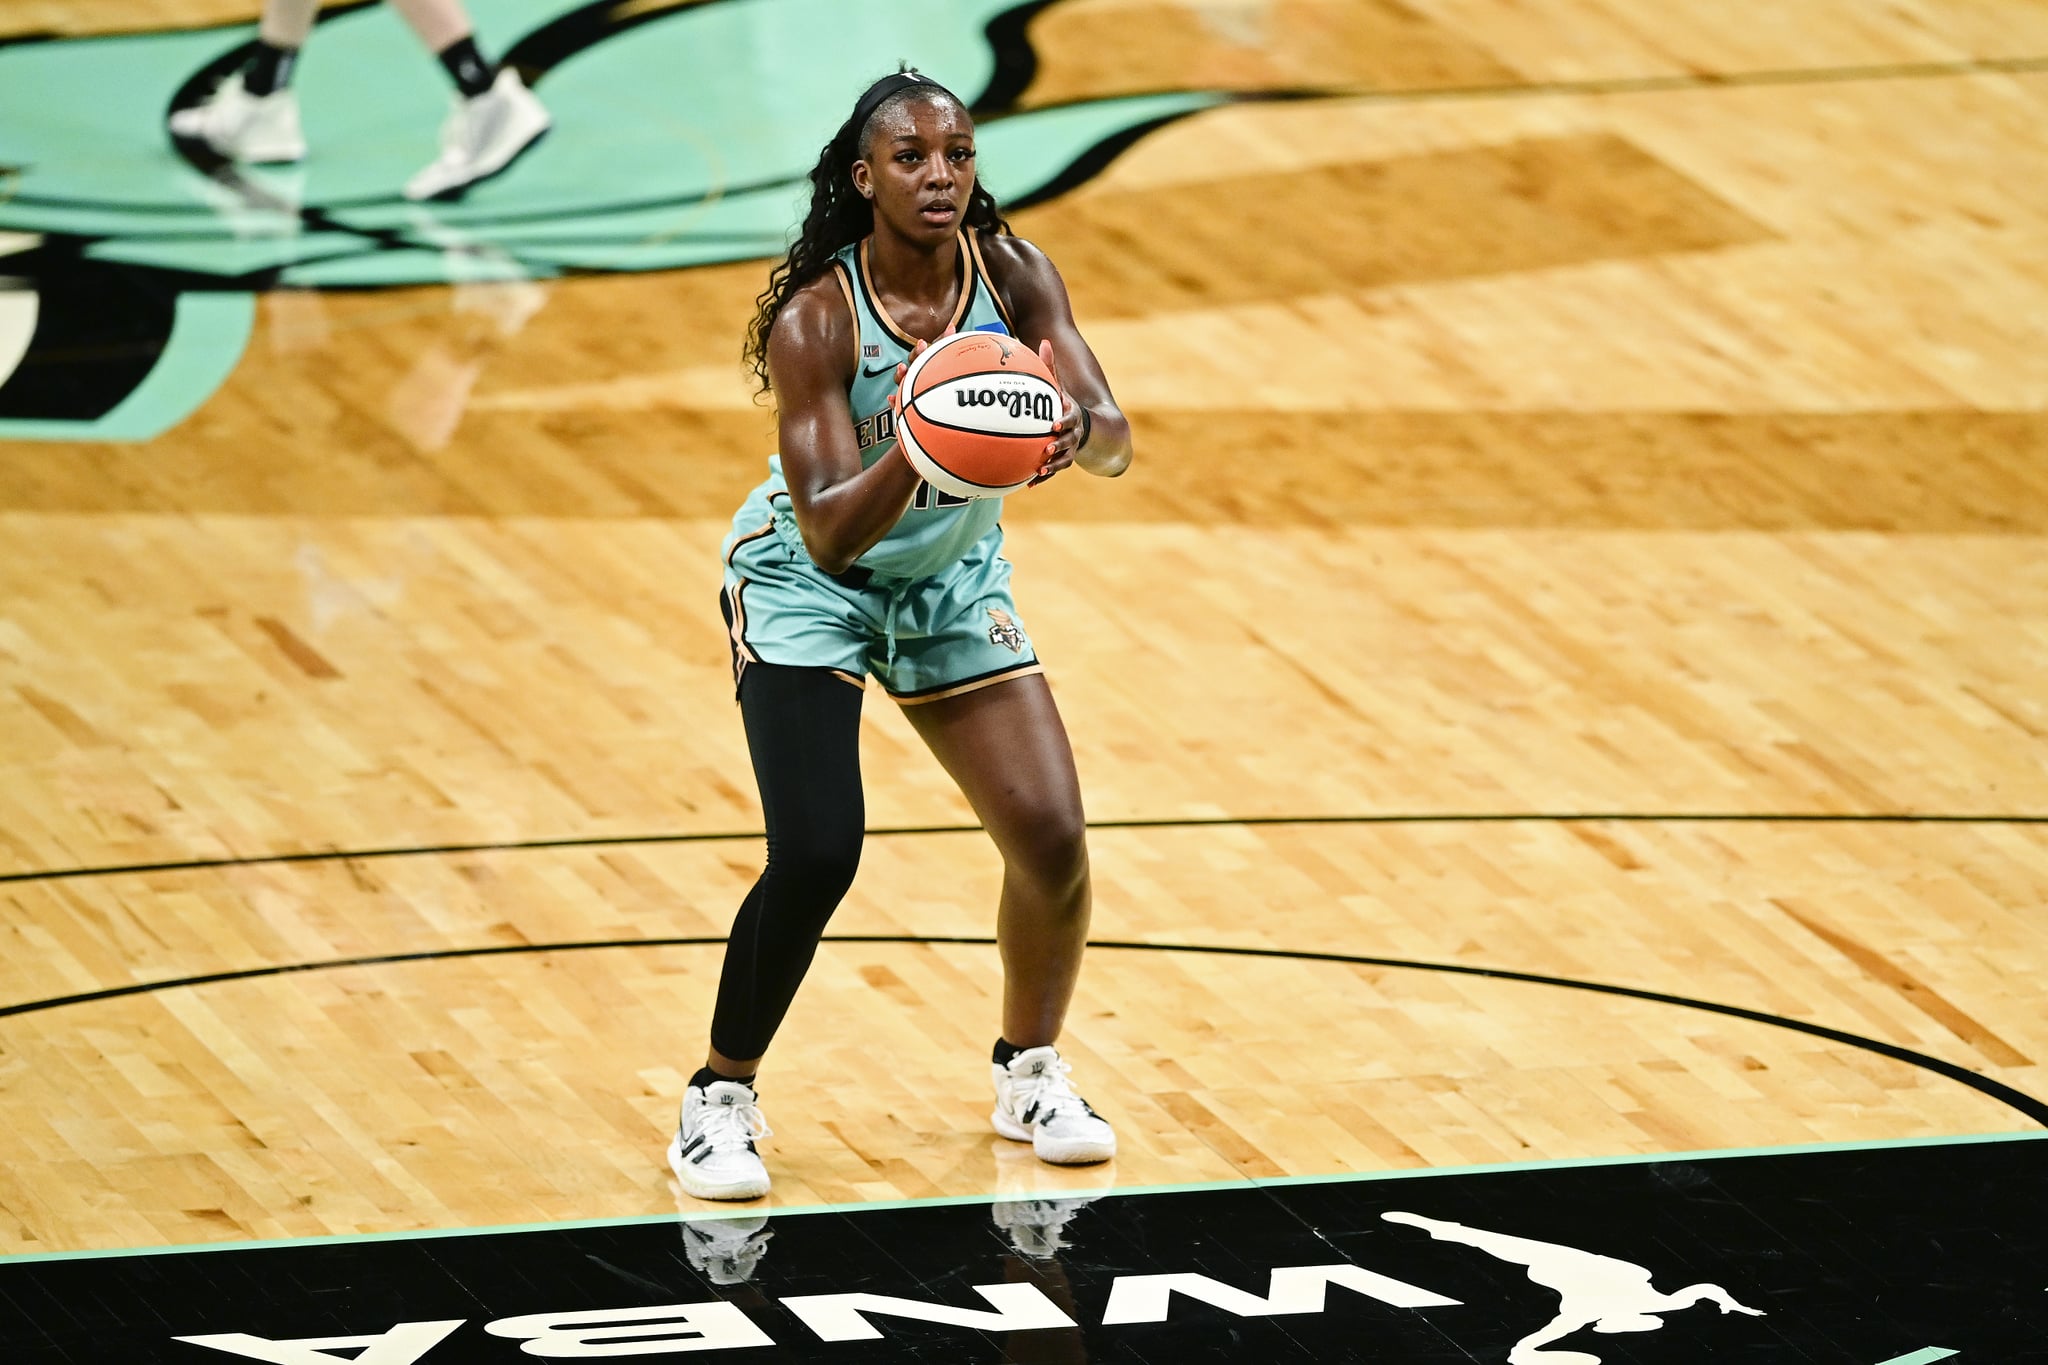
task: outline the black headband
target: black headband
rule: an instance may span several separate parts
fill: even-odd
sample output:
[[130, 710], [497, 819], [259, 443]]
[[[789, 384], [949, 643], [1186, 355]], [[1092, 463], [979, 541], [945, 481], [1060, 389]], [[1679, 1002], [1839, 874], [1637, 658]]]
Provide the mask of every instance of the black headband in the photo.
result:
[[916, 87], [928, 87], [931, 93], [959, 101], [944, 86], [916, 72], [904, 71], [885, 76], [870, 86], [857, 102], [849, 126], [857, 145], [861, 133], [880, 105], [900, 91]]

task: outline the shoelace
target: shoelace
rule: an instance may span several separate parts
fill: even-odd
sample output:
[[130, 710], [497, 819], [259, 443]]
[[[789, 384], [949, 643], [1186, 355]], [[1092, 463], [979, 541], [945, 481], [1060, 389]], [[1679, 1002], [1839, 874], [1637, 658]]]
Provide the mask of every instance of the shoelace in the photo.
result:
[[1038, 1074], [1017, 1078], [1020, 1088], [1020, 1113], [1032, 1113], [1036, 1107], [1036, 1119], [1042, 1121], [1050, 1118], [1066, 1105], [1077, 1105], [1084, 1113], [1088, 1111], [1085, 1101], [1074, 1091], [1068, 1078], [1072, 1066], [1064, 1059], [1057, 1057]]
[[701, 1132], [713, 1150], [730, 1149], [773, 1134], [757, 1105], [750, 1104], [726, 1106], [708, 1106], [702, 1113]]

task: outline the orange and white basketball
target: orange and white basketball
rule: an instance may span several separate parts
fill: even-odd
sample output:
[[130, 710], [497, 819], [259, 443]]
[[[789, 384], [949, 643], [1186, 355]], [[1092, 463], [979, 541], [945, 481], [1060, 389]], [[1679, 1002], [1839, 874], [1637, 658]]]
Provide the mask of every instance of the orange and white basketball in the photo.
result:
[[909, 363], [899, 391], [898, 439], [905, 455], [925, 480], [944, 492], [969, 499], [999, 497], [1025, 487], [1046, 461], [1045, 450], [1064, 403], [1051, 374], [1031, 347], [1002, 333], [973, 331], [940, 337]]

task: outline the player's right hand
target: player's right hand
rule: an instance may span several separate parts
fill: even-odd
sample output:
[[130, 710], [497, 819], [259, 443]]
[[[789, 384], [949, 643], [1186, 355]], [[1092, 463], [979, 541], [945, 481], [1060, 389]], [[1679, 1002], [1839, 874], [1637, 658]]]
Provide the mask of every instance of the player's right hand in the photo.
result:
[[929, 344], [922, 340], [917, 340], [915, 344], [909, 361], [899, 363], [895, 368], [893, 377], [895, 386], [888, 399], [890, 409], [900, 421], [901, 415], [900, 409], [901, 387], [910, 362], [915, 360]]
[[[899, 363], [895, 368], [894, 375], [894, 381], [899, 392], [909, 364], [928, 347], [928, 343], [920, 339], [915, 342], [911, 356], [907, 361]], [[895, 404], [897, 400], [897, 395], [892, 395], [891, 402]]]

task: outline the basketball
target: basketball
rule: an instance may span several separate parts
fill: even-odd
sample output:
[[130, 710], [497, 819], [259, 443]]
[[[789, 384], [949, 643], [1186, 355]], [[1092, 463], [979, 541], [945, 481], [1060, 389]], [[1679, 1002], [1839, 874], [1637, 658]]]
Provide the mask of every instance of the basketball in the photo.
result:
[[999, 497], [1025, 487], [1046, 461], [1045, 449], [1064, 405], [1060, 392], [1040, 357], [1022, 342], [1001, 333], [973, 331], [943, 336], [909, 363], [899, 393], [898, 438], [904, 453], [925, 481], [944, 492], [968, 499]]

